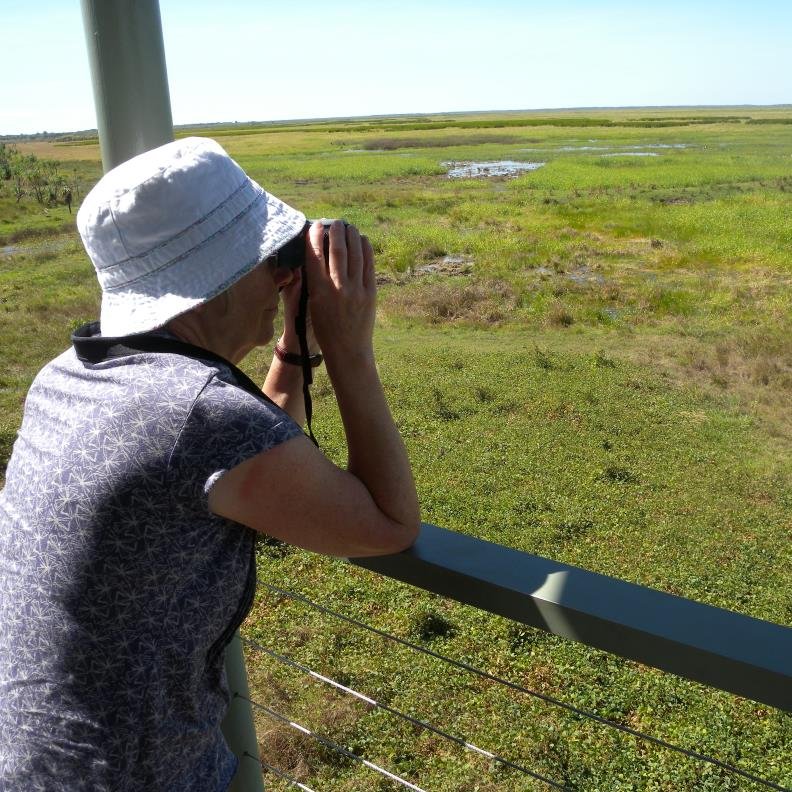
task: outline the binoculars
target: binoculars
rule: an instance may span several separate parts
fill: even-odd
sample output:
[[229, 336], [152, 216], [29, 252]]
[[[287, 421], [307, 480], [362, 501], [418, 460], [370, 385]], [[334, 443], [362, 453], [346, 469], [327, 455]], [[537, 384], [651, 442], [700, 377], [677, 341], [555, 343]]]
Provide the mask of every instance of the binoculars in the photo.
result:
[[[309, 230], [314, 221], [308, 220], [296, 236], [277, 251], [277, 267], [295, 270], [305, 265], [305, 240]], [[334, 220], [324, 218], [318, 221], [324, 226], [323, 245], [325, 260], [329, 258], [329, 229]], [[350, 224], [343, 221], [345, 228]]]

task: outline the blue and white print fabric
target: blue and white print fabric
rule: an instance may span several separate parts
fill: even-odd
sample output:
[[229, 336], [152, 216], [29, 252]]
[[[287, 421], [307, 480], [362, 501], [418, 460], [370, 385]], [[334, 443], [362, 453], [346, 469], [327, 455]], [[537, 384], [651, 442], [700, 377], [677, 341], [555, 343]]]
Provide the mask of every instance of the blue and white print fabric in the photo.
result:
[[23, 421], [0, 495], [0, 791], [139, 792], [219, 792], [226, 789], [237, 766], [218, 729], [228, 701], [223, 669], [223, 648], [250, 607], [255, 582], [254, 531], [208, 512], [208, 489], [225, 470], [300, 433], [301, 429], [280, 409], [236, 386], [230, 368], [173, 354], [141, 353], [93, 364], [82, 363], [71, 349], [43, 368], [28, 394]]

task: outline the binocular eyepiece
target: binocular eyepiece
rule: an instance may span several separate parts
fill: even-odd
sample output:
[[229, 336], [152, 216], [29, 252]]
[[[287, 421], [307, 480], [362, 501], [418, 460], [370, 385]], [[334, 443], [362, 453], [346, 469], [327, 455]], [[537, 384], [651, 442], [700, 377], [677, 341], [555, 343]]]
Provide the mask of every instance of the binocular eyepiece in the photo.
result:
[[[308, 220], [298, 234], [277, 251], [277, 267], [293, 270], [303, 267], [305, 263], [305, 240], [311, 226], [314, 222], [321, 222], [324, 228], [323, 235], [323, 248], [326, 261], [329, 256], [329, 229], [334, 220], [323, 218], [317, 221]], [[345, 228], [350, 224], [343, 221]]]

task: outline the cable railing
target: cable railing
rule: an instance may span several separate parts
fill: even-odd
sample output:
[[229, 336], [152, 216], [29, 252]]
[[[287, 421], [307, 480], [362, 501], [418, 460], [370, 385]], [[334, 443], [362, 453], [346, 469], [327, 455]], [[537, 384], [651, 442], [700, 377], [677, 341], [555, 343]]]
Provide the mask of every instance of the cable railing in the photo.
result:
[[327, 748], [335, 752], [360, 763], [371, 770], [403, 787], [419, 792], [427, 792], [420, 787], [406, 780], [400, 776], [358, 755], [334, 741], [290, 719], [271, 708], [258, 702], [248, 699], [249, 703], [256, 709], [262, 711], [275, 720], [285, 724], [297, 731], [312, 738]]
[[[750, 688], [753, 698], [788, 712], [792, 710], [792, 629], [641, 587], [424, 524], [419, 540], [412, 549], [392, 556], [355, 560], [356, 565], [513, 619], [600, 648], [607, 645], [613, 653], [661, 668], [671, 666], [676, 673], [742, 695]], [[692, 749], [489, 672], [373, 626], [296, 591], [259, 580], [259, 588], [265, 597], [286, 598], [351, 630], [360, 631], [486, 681], [600, 727], [710, 767], [753, 789], [789, 790], [783, 785], [696, 749]], [[520, 774], [540, 789], [572, 789], [566, 780], [529, 766], [523, 759], [506, 755], [452, 729], [435, 725], [418, 713], [404, 711], [339, 678], [342, 669], [319, 669], [259, 640], [244, 638], [250, 664], [265, 658], [368, 708], [378, 710], [489, 762], [489, 767]], [[423, 790], [419, 779], [410, 779], [369, 760], [312, 728], [246, 694], [245, 698], [256, 711], [375, 773], [395, 787]], [[236, 750], [243, 760], [260, 762], [261, 769], [295, 788], [310, 789], [286, 771], [243, 751]], [[589, 628], [596, 621], [596, 633]]]
[[[282, 597], [293, 599], [318, 612], [358, 629], [367, 631], [384, 640], [392, 642], [488, 681], [492, 682], [566, 711], [587, 720], [615, 730], [695, 760], [707, 763], [764, 787], [782, 791], [786, 788], [703, 753], [683, 747], [529, 688], [433, 650], [365, 623], [315, 601], [301, 593], [287, 590], [259, 580], [259, 588]], [[262, 653], [282, 664], [292, 667], [317, 680], [430, 731], [473, 752], [486, 757], [496, 763], [519, 771], [555, 788], [566, 789], [565, 785], [491, 752], [474, 745], [462, 738], [451, 734], [423, 720], [401, 712], [387, 705], [379, 704], [373, 699], [338, 682], [254, 640], [243, 638], [243, 644], [253, 651]]]
[[[508, 767], [557, 788], [563, 788], [563, 786], [546, 777], [519, 764], [473, 744], [463, 738], [454, 735], [426, 721], [403, 712], [386, 704], [382, 703], [327, 676], [319, 673], [285, 655], [263, 646], [258, 642], [243, 638], [243, 643], [254, 650], [265, 654], [279, 662], [300, 671], [329, 686], [367, 704], [435, 734], [470, 751], [486, 758], [504, 767]], [[299, 597], [292, 592], [276, 589], [286, 596]], [[402, 640], [388, 634], [382, 634], [389, 639], [396, 641]], [[358, 623], [363, 629], [374, 630], [370, 626]], [[417, 651], [423, 648], [407, 643]], [[449, 658], [441, 658], [446, 662], [454, 664]], [[336, 614], [337, 618], [342, 618], [340, 614]], [[303, 601], [310, 601], [300, 596]]]

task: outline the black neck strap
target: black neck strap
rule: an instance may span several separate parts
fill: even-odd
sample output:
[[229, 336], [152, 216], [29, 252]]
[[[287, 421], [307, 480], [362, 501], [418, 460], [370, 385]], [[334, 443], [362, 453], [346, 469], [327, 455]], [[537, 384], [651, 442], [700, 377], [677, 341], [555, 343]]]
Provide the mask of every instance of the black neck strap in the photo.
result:
[[100, 326], [98, 322], [91, 322], [80, 327], [72, 335], [72, 343], [78, 358], [83, 362], [94, 363], [141, 353], [172, 353], [195, 359], [214, 362], [225, 366], [230, 369], [238, 384], [242, 389], [271, 403], [276, 404], [249, 377], [232, 363], [216, 353], [174, 338], [156, 333], [137, 334], [121, 337], [103, 337], [100, 333]]
[[[218, 354], [205, 349], [157, 332], [128, 335], [121, 337], [105, 337], [101, 335], [99, 322], [92, 322], [81, 326], [72, 335], [72, 343], [78, 358], [84, 362], [95, 363], [139, 353], [172, 353], [191, 358], [219, 363], [230, 369], [240, 387], [252, 394], [275, 404], [249, 377], [232, 363]], [[295, 322], [300, 348], [303, 379], [303, 393], [308, 434], [313, 443], [318, 447], [318, 443], [312, 431], [312, 402], [310, 391], [312, 376], [307, 338], [308, 291], [307, 274], [303, 271], [298, 313]]]
[[302, 366], [303, 384], [302, 388], [306, 415], [306, 422], [310, 439], [318, 447], [318, 443], [312, 431], [312, 401], [310, 393], [310, 387], [313, 381], [313, 376], [310, 361], [307, 337], [308, 291], [307, 273], [304, 268], [302, 272], [301, 289], [298, 312], [295, 321], [295, 327], [298, 337]]

